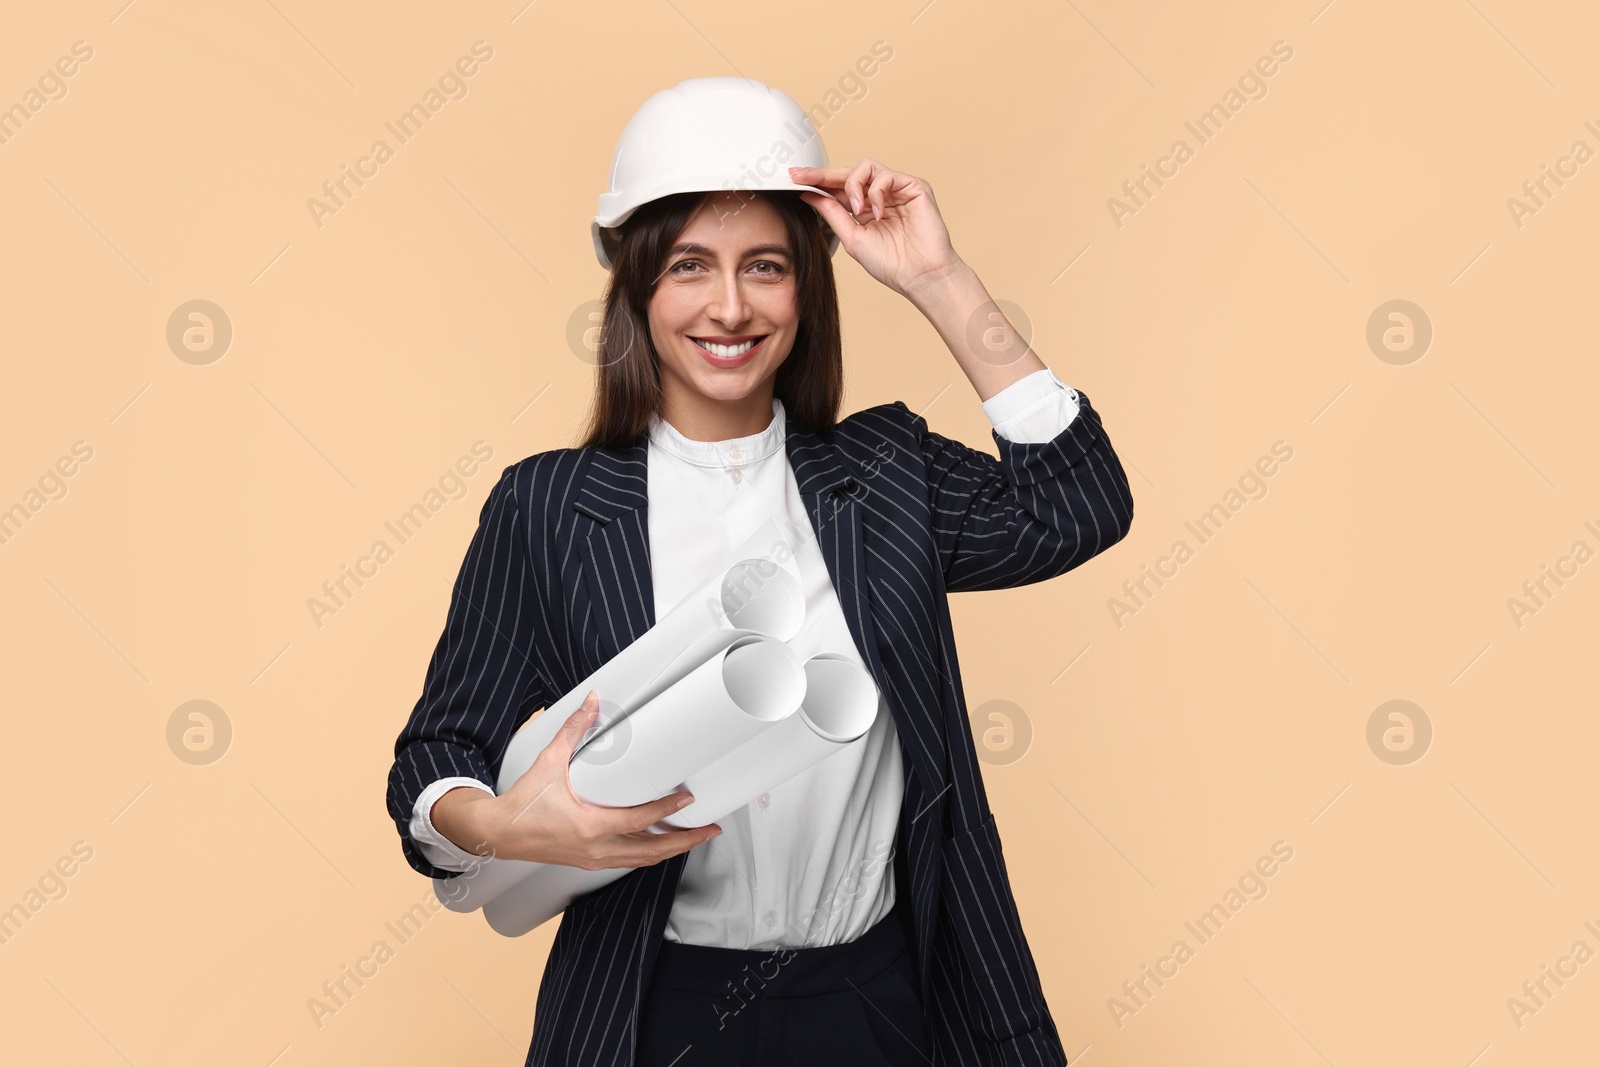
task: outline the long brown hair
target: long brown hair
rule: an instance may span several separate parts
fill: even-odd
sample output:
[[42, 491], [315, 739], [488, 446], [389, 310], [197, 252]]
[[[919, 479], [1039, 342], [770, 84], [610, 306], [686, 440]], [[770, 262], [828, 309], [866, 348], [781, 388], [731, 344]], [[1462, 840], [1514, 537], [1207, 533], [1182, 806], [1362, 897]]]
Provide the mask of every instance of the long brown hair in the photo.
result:
[[[669, 195], [643, 205], [621, 225], [618, 240], [607, 243], [613, 265], [606, 290], [596, 361], [595, 399], [579, 446], [627, 447], [648, 431], [650, 416], [659, 410], [661, 395], [659, 360], [649, 329], [647, 308], [670, 248], [690, 221], [715, 193], [690, 192]], [[783, 218], [794, 255], [799, 327], [790, 353], [775, 374], [774, 395], [784, 404], [786, 420], [812, 432], [832, 429], [837, 422], [843, 391], [842, 349], [836, 284], [823, 219], [793, 191], [756, 191], [747, 195], [764, 195]]]

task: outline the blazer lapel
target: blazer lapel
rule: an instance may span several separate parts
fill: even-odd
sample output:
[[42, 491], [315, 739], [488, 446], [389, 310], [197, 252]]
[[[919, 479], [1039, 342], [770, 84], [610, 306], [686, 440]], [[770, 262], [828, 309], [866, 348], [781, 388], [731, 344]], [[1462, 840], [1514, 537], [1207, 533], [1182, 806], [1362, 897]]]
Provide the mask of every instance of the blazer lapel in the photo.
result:
[[589, 594], [589, 614], [579, 622], [579, 644], [585, 660], [579, 676], [587, 676], [654, 625], [654, 597], [647, 522], [646, 438], [625, 449], [594, 448], [580, 488], [573, 498], [573, 508], [600, 523], [584, 536], [580, 525], [576, 546], [583, 580]]
[[852, 636], [895, 721], [908, 774], [913, 771], [928, 797], [942, 793], [944, 766], [933, 758], [930, 747], [942, 752], [941, 723], [915, 721], [900, 701], [888, 699], [888, 694], [913, 690], [906, 678], [893, 685], [879, 655], [875, 612], [879, 609], [871, 594], [864, 545], [865, 484], [839, 456], [838, 449], [815, 433], [791, 425], [786, 444], [797, 485]]
[[841, 463], [834, 448], [821, 441], [817, 434], [791, 426], [785, 444], [801, 497], [852, 636], [881, 693], [889, 691], [885, 671], [879, 655], [871, 602], [868, 596], [862, 533], [862, 510], [859, 499], [863, 484]]

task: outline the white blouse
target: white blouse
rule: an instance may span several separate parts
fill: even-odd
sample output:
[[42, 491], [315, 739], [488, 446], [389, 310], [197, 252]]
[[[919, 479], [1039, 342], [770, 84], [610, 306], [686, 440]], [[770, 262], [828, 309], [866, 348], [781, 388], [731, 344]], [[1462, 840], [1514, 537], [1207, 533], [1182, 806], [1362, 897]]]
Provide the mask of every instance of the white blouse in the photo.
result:
[[[891, 713], [880, 696], [877, 719], [865, 735], [720, 820], [721, 835], [690, 850], [663, 936], [683, 943], [765, 951], [853, 941], [886, 915], [894, 904], [893, 851], [904, 788], [901, 751]], [[822, 651], [840, 652], [865, 669], [849, 630], [787, 459], [785, 409], [775, 396], [770, 425], [755, 434], [721, 441], [694, 441], [657, 416], [650, 421], [647, 481], [649, 534], [656, 619], [664, 616], [770, 516], [787, 528], [802, 578], [807, 613], [800, 633], [787, 643], [801, 660]], [[1047, 367], [1013, 383], [981, 405], [997, 433], [1013, 442], [1046, 442], [1067, 428], [1078, 413], [1078, 395]], [[457, 785], [493, 790], [471, 777], [451, 777], [429, 784], [416, 802], [409, 830], [423, 857], [441, 869], [465, 871], [478, 859], [437, 832], [429, 817], [434, 800]]]

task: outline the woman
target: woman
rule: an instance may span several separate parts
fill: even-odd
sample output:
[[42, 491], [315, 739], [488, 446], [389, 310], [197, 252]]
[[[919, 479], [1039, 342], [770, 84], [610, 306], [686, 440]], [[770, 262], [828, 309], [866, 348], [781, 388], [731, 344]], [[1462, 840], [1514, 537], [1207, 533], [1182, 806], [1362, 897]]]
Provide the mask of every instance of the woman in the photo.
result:
[[[732, 192], [701, 177], [646, 198], [594, 233], [597, 255], [611, 270], [590, 428], [580, 447], [537, 454], [507, 469], [485, 503], [419, 703], [397, 742], [388, 800], [409, 862], [421, 872], [446, 879], [486, 855], [634, 872], [568, 907], [540, 985], [530, 1064], [938, 1063], [1061, 1064], [1065, 1057], [1020, 926], [966, 720], [945, 593], [1026, 584], [1063, 574], [1123, 538], [1132, 519], [1128, 482], [1087, 397], [1065, 386], [1012, 331], [952, 244], [927, 182], [866, 159], [851, 168], [827, 167], [819, 143], [763, 191]], [[687, 795], [616, 810], [586, 803], [571, 791], [566, 766], [606, 695], [592, 693], [530, 769], [499, 797], [490, 788], [512, 731], [646, 631], [760, 522], [775, 517], [800, 535], [808, 624], [791, 648], [844, 653], [868, 670], [881, 690], [880, 714], [868, 734], [711, 827], [651, 832]], [[838, 247], [928, 316], [993, 421], [1000, 461], [934, 433], [900, 401], [840, 419], [842, 360], [830, 248]], [[712, 138], [743, 140], [713, 171], [807, 119], [786, 95], [743, 79], [696, 79], [673, 89]], [[686, 154], [704, 160], [708, 139]]]

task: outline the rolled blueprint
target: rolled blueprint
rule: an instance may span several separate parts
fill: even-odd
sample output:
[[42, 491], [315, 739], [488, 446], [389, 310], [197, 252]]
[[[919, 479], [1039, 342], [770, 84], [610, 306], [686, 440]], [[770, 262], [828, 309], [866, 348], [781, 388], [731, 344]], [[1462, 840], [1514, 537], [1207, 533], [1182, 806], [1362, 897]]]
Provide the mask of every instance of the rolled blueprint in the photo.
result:
[[[729, 651], [708, 662], [633, 715], [629, 721], [640, 726], [614, 764], [587, 765], [580, 752], [568, 767], [575, 793], [598, 804], [613, 796], [625, 803], [642, 803], [685, 787], [696, 795], [695, 803], [647, 830], [660, 833], [670, 826], [698, 826], [714, 821], [822, 760], [868, 732], [882, 701], [868, 672], [839, 653], [820, 653], [803, 664], [804, 693], [790, 690], [789, 666], [776, 653], [756, 658], [749, 651], [781, 650], [796, 661], [785, 645], [748, 633], [731, 641]], [[489, 926], [504, 936], [521, 936], [561, 913], [574, 900], [628, 875], [632, 867], [591, 871], [558, 865], [532, 864], [529, 874], [482, 905]], [[773, 722], [761, 717], [773, 708], [787, 705], [790, 711]], [[735, 694], [760, 702], [743, 706]], [[703, 813], [687, 823], [682, 817], [698, 810]], [[738, 722], [735, 711], [746, 714], [750, 721]], [[632, 763], [632, 772], [611, 770]]]
[[[680, 784], [709, 762], [715, 762], [783, 722], [797, 719], [805, 685], [805, 673], [793, 651], [777, 640], [745, 631], [723, 642], [727, 646], [630, 716], [624, 726], [632, 730], [620, 752], [608, 749], [598, 763], [585, 757], [592, 749], [579, 752], [568, 766], [573, 791], [585, 801], [617, 807], [647, 802], [677, 790]], [[483, 911], [491, 927], [504, 936], [520, 936], [561, 913], [575, 899], [627, 875], [633, 868], [610, 868], [591, 871], [557, 865], [534, 864], [537, 869], [484, 904]]]
[[[498, 774], [495, 792], [502, 795], [527, 770], [592, 689], [602, 703], [596, 723], [575, 753], [605, 737], [615, 744], [614, 726], [700, 664], [716, 649], [717, 636], [732, 631], [759, 633], [785, 642], [799, 632], [805, 609], [791, 540], [770, 517], [731, 553], [729, 562], [709, 576], [646, 632], [517, 731], [509, 743]], [[473, 912], [544, 865], [533, 862], [489, 857], [455, 878], [434, 880], [436, 896], [452, 911]]]
[[800, 710], [760, 732], [747, 743], [687, 776], [681, 787], [696, 797], [693, 803], [662, 820], [663, 825], [676, 829], [700, 827], [714, 822], [748, 803], [751, 797], [767, 792], [868, 732], [878, 712], [881, 698], [868, 672], [840, 653], [820, 653], [804, 661], [805, 693]]
[[804, 618], [805, 603], [797, 580], [772, 559], [747, 553], [756, 544], [763, 553], [788, 542], [778, 533], [776, 522], [769, 518], [736, 555], [736, 560], [713, 574], [646, 632], [523, 727], [511, 738], [498, 775], [496, 793], [504, 793], [553, 739], [590, 690], [595, 691], [608, 715], [601, 715], [608, 730], [700, 663], [694, 657], [714, 647], [717, 631], [744, 630], [787, 641], [798, 633]]
[[596, 757], [593, 744], [579, 749], [568, 767], [573, 791], [585, 801], [616, 807], [639, 805], [674, 792], [695, 772], [727, 755], [784, 720], [795, 719], [806, 694], [807, 676], [793, 651], [779, 640], [748, 631], [727, 631], [712, 636], [724, 647], [610, 730], [629, 735], [621, 744], [608, 746]]
[[[870, 674], [842, 653], [822, 652], [801, 663], [785, 642], [799, 632], [804, 606], [788, 541], [770, 519], [735, 552], [733, 561], [708, 578], [647, 632], [515, 734], [497, 776], [497, 793], [505, 793], [541, 753], [591, 689], [601, 696], [601, 716], [576, 749], [567, 770], [574, 793], [588, 802], [615, 807], [639, 805], [682, 789], [695, 795], [694, 804], [646, 829], [656, 833], [711, 824], [866, 734], [883, 704]], [[571, 902], [625, 876], [634, 868], [588, 869], [488, 857], [459, 878], [435, 880], [437, 895], [453, 911], [483, 910], [491, 927], [504, 936], [520, 936], [561, 913]]]

